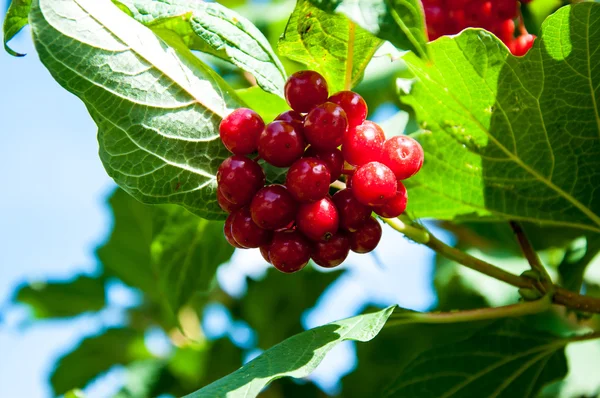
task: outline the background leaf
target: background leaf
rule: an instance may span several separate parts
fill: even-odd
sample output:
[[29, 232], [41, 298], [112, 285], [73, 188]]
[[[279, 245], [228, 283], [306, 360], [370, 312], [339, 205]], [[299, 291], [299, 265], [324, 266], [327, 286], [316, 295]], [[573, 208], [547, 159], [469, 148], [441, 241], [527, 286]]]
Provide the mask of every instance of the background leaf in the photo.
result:
[[502, 219], [507, 218], [600, 231], [600, 192], [594, 188], [594, 181], [600, 181], [600, 109], [597, 102], [600, 77], [600, 52], [587, 52], [592, 44], [600, 40], [600, 4], [584, 3], [561, 9], [547, 19], [540, 38], [525, 57], [513, 57], [499, 40], [483, 30], [468, 30], [455, 37], [444, 37], [430, 44], [431, 62], [426, 62], [411, 54], [404, 56], [409, 68], [418, 79], [413, 85], [410, 94], [401, 99], [414, 108], [423, 132], [416, 135], [426, 151], [425, 164], [420, 174], [408, 181], [411, 193], [410, 210], [420, 217], [431, 217], [445, 219], [491, 217]]
[[222, 117], [242, 104], [234, 92], [221, 78], [194, 56], [176, 35], [161, 35], [162, 39], [121, 11], [108, 0], [35, 0], [31, 16], [35, 44], [41, 60], [60, 84], [83, 100], [99, 128], [100, 156], [108, 173], [124, 189], [141, 201], [149, 203], [173, 203], [182, 205], [202, 217], [213, 219], [223, 218], [224, 214], [216, 202], [216, 185], [215, 174], [220, 162], [229, 155], [219, 141], [218, 126]]
[[159, 34], [162, 29], [171, 31], [178, 35], [189, 48], [213, 55], [230, 62], [255, 76], [258, 86], [269, 92], [283, 97], [283, 87], [287, 78], [285, 70], [267, 40], [258, 28], [243, 16], [219, 4], [202, 1], [168, 0], [164, 1], [140, 0], [121, 0], [120, 3], [127, 7], [133, 17]]
[[290, 17], [284, 33], [279, 42], [278, 49], [280, 54], [306, 65], [308, 69], [314, 70], [322, 74], [327, 80], [331, 94], [344, 89], [349, 89], [357, 85], [362, 78], [365, 69], [376, 50], [382, 42], [365, 30], [355, 24], [343, 15], [329, 14], [312, 5], [308, 0], [298, 0], [294, 11]]
[[14, 56], [24, 56], [25, 54], [18, 53], [11, 49], [7, 44], [20, 30], [28, 24], [28, 18], [31, 7], [32, 0], [12, 0], [6, 14], [3, 26], [3, 34], [4, 36], [3, 41], [5, 50], [10, 54]]
[[248, 88], [235, 90], [236, 92], [249, 108], [250, 108], [257, 112], [263, 119], [267, 123], [273, 120], [281, 113], [290, 109], [286, 102], [278, 96], [268, 93], [256, 86]]

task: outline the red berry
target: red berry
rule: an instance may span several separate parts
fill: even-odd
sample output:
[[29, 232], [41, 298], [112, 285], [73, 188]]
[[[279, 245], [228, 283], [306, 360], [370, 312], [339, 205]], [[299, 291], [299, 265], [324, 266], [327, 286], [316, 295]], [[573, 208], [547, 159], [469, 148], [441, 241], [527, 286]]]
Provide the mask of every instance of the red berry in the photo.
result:
[[307, 140], [316, 150], [331, 150], [336, 148], [342, 144], [342, 139], [348, 128], [348, 120], [345, 112], [340, 106], [330, 102], [327, 102], [312, 109], [305, 119], [304, 124], [304, 133]]
[[226, 148], [231, 152], [237, 155], [246, 155], [256, 151], [258, 146], [258, 139], [265, 126], [263, 120], [257, 113], [250, 109], [244, 108], [238, 108], [231, 113], [222, 120], [219, 127], [220, 137]]
[[270, 252], [270, 245], [264, 245], [259, 248], [261, 254], [267, 263], [271, 264], [270, 255], [269, 250]]
[[382, 162], [392, 170], [397, 179], [402, 180], [409, 178], [418, 172], [422, 166], [424, 158], [424, 153], [420, 144], [412, 138], [407, 136], [396, 136], [387, 140], [384, 145], [383, 150]]
[[343, 168], [344, 164], [344, 159], [341, 151], [337, 148], [330, 150], [324, 150], [320, 151], [311, 146], [310, 145], [303, 155], [305, 157], [314, 157], [324, 162], [325, 162], [330, 173], [330, 182], [336, 181], [342, 173]]
[[292, 195], [297, 201], [304, 202], [312, 202], [323, 198], [328, 194], [330, 182], [330, 173], [325, 162], [315, 158], [310, 157], [299, 159], [289, 168], [286, 179], [286, 185]]
[[382, 229], [378, 221], [374, 217], [370, 217], [363, 225], [361, 228], [349, 234], [351, 250], [357, 253], [366, 253], [370, 252], [376, 248], [382, 236]]
[[326, 197], [316, 202], [303, 204], [300, 205], [297, 215], [296, 222], [298, 228], [305, 236], [314, 241], [326, 241], [338, 231], [339, 219], [337, 210], [331, 199]]
[[339, 232], [334, 235], [326, 242], [319, 242], [315, 243], [311, 257], [317, 265], [327, 268], [332, 268], [341, 264], [348, 256], [350, 249], [350, 240], [344, 232]]
[[265, 184], [265, 176], [263, 170], [257, 162], [242, 156], [234, 155], [224, 160], [217, 171], [217, 176], [218, 188], [227, 200], [235, 204], [242, 205], [249, 203], [254, 195]]
[[296, 272], [305, 267], [309, 260], [312, 249], [312, 246], [308, 240], [298, 232], [294, 230], [285, 230], [287, 231], [276, 232], [269, 247], [269, 258], [274, 267], [280, 271], [286, 273], [291, 273]]
[[536, 36], [531, 34], [524, 34], [519, 36], [515, 39], [513, 43], [513, 47], [511, 48], [511, 52], [516, 56], [522, 56], [526, 54], [533, 45]]
[[264, 229], [273, 230], [284, 228], [294, 221], [298, 205], [286, 187], [282, 185], [273, 184], [265, 187], [258, 191], [251, 202], [250, 209], [253, 221], [260, 227]]
[[367, 117], [368, 109], [365, 100], [357, 93], [350, 91], [341, 91], [329, 97], [328, 101], [339, 105], [345, 112], [348, 119], [348, 124], [349, 128], [355, 127], [363, 123]]
[[397, 183], [398, 187], [396, 195], [381, 206], [374, 208], [374, 212], [380, 216], [386, 218], [394, 218], [399, 216], [405, 211], [407, 204], [408, 197], [406, 188], [402, 183], [398, 181]]
[[517, 9], [518, 5], [517, 1], [513, 0], [495, 0], [492, 4], [492, 14], [497, 20], [514, 19], [517, 15], [518, 11]]
[[514, 35], [515, 25], [513, 19], [507, 19], [500, 22], [494, 32], [504, 43], [508, 45], [513, 41]]
[[339, 219], [339, 227], [349, 231], [353, 231], [360, 227], [371, 216], [371, 208], [359, 202], [354, 196], [351, 189], [347, 188], [339, 191], [333, 195], [332, 201], [333, 201], [338, 211]]
[[267, 163], [277, 167], [289, 167], [293, 162], [301, 157], [306, 146], [304, 138], [301, 131], [297, 131], [291, 123], [280, 121], [275, 121], [268, 124], [259, 137], [259, 144], [258, 148], [259, 154]]
[[227, 218], [224, 224], [224, 235], [228, 243], [232, 246], [236, 248], [243, 248], [240, 244], [236, 242], [234, 238], [233, 239], [231, 224], [232, 226], [232, 221], [235, 215], [234, 214], [230, 214]]
[[229, 215], [233, 217], [231, 223], [231, 233], [235, 241], [241, 246], [245, 248], [256, 248], [268, 244], [270, 241], [272, 236], [272, 232], [261, 228], [253, 221], [250, 212], [249, 207], [244, 207]]
[[243, 207], [243, 204], [237, 205], [239, 204], [235, 204], [227, 199], [218, 187], [217, 192], [217, 201], [219, 205], [222, 209], [223, 210], [228, 213], [231, 213], [240, 208]]
[[360, 166], [372, 161], [379, 161], [381, 157], [383, 145], [385, 141], [385, 136], [383, 130], [375, 123], [370, 121], [366, 121], [358, 127], [349, 130], [347, 134], [344, 136], [342, 150], [345, 161], [353, 165]]
[[357, 200], [365, 205], [374, 206], [382, 205], [396, 194], [397, 184], [394, 174], [388, 167], [381, 163], [377, 162], [370, 162], [357, 169], [352, 178], [352, 191]]
[[303, 131], [304, 116], [297, 112], [293, 110], [288, 110], [278, 115], [275, 120], [288, 122], [293, 125], [295, 130], [299, 132]]
[[325, 78], [315, 71], [306, 70], [297, 72], [291, 75], [287, 81], [284, 89], [286, 99], [291, 108], [298, 112], [307, 113], [314, 107], [321, 104], [327, 100], [328, 94], [328, 87]]

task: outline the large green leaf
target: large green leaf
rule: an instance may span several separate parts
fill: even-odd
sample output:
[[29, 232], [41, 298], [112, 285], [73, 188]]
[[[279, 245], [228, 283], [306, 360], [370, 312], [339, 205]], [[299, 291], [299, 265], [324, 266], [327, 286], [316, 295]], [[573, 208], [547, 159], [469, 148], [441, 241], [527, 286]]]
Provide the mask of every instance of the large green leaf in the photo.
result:
[[600, 86], [600, 52], [592, 50], [600, 40], [600, 4], [584, 3], [569, 7], [564, 7], [547, 19], [543, 27], [541, 37], [525, 57], [513, 57], [497, 38], [483, 30], [468, 30], [455, 37], [444, 37], [430, 44], [431, 62], [426, 62], [411, 54], [404, 56], [409, 68], [417, 78], [410, 93], [401, 99], [413, 107], [424, 131], [417, 135], [425, 150], [425, 165], [419, 174], [408, 181], [411, 197], [410, 210], [418, 216], [445, 219], [491, 217], [499, 219], [514, 219], [600, 231], [600, 191], [595, 188], [600, 178], [600, 110], [598, 101]]
[[163, 29], [176, 33], [190, 49], [208, 53], [230, 62], [252, 74], [256, 79], [258, 85], [268, 92], [283, 96], [283, 89], [287, 76], [284, 69], [267, 40], [256, 26], [239, 14], [217, 3], [201, 1], [171, 0], [162, 1], [144, 0], [120, 0], [119, 2], [128, 8], [134, 18], [158, 33]]
[[250, 108], [257, 112], [266, 122], [273, 120], [281, 113], [289, 109], [289, 107], [285, 101], [279, 97], [272, 94], [268, 93], [256, 86], [248, 88], [235, 90], [239, 96], [246, 104]]
[[101, 310], [106, 304], [105, 289], [104, 282], [100, 279], [81, 275], [69, 281], [37, 283], [28, 284], [18, 288], [14, 300], [28, 305], [36, 318], [62, 318], [75, 316], [86, 312], [97, 311]]
[[326, 11], [344, 14], [368, 31], [380, 38], [389, 41], [397, 47], [403, 50], [410, 50], [422, 57], [427, 57], [427, 38], [425, 22], [422, 6], [420, 0], [310, 0], [313, 4]]
[[337, 344], [345, 340], [352, 340], [365, 342], [374, 338], [381, 329], [392, 312], [394, 307], [390, 307], [378, 312], [354, 317], [331, 323], [312, 329], [291, 337], [266, 351], [261, 355], [231, 374], [189, 395], [190, 398], [205, 397], [215, 398], [220, 397], [254, 397], [273, 380], [286, 376], [298, 378], [307, 376], [313, 371], [327, 353]]
[[32, 0], [12, 0], [4, 20], [3, 29], [3, 41], [5, 50], [10, 54], [14, 56], [22, 56], [26, 55], [16, 52], [9, 47], [7, 43], [24, 27], [28, 24], [28, 18], [31, 7]]
[[362, 78], [365, 69], [376, 50], [382, 42], [371, 34], [342, 15], [336, 14], [329, 14], [312, 5], [309, 0], [299, 0], [294, 11], [290, 17], [284, 33], [279, 42], [278, 49], [281, 54], [304, 64], [309, 68], [320, 73], [326, 78], [331, 93], [355, 87]]
[[82, 99], [97, 124], [101, 158], [107, 171], [121, 187], [140, 200], [149, 203], [172, 203], [181, 204], [202, 217], [215, 219], [225, 217], [216, 202], [216, 169], [228, 153], [219, 141], [218, 126], [222, 117], [242, 104], [235, 92], [216, 74], [193, 55], [178, 36], [168, 31], [163, 32], [161, 38], [120, 10], [108, 0], [36, 0], [33, 4], [31, 20], [36, 48], [43, 63], [61, 85]]
[[99, 335], [86, 338], [74, 350], [60, 358], [50, 378], [51, 385], [56, 395], [60, 395], [74, 388], [82, 388], [101, 373], [106, 371], [116, 364], [125, 365], [134, 361], [153, 358], [144, 345], [144, 333], [125, 328], [110, 329]]

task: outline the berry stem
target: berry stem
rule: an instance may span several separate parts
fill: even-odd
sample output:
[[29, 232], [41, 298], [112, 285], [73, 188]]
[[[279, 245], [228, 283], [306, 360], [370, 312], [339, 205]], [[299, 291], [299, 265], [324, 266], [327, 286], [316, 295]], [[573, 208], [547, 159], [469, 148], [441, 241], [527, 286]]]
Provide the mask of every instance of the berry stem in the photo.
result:
[[518, 222], [514, 221], [510, 221], [509, 223], [525, 256], [529, 263], [532, 270], [538, 272], [542, 281], [551, 283], [551, 278], [548, 273], [541, 261], [535, 250], [531, 244], [525, 233]]

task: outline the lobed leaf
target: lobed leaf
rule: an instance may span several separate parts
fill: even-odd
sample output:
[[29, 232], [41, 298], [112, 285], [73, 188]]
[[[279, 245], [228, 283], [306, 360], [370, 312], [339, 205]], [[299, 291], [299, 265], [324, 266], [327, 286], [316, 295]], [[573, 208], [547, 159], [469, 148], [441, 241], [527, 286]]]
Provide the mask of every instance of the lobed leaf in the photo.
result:
[[14, 51], [7, 44], [20, 30], [28, 24], [28, 18], [31, 7], [32, 0], [12, 0], [6, 14], [3, 26], [3, 33], [4, 37], [3, 39], [4, 49], [11, 55], [20, 57], [26, 55]]

